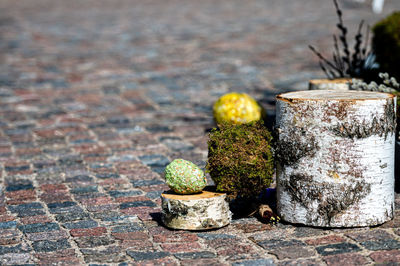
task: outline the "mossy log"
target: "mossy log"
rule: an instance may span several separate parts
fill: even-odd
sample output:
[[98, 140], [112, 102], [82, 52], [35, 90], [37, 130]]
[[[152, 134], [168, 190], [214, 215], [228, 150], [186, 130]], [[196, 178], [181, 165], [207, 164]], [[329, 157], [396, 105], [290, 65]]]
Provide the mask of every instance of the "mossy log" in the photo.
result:
[[384, 93], [361, 91], [320, 91], [316, 90], [286, 93], [277, 96], [277, 118], [278, 148], [277, 191], [278, 213], [284, 221], [322, 227], [347, 227], [370, 226], [383, 223], [393, 218], [394, 208], [394, 183], [395, 111], [396, 100], [394, 95]]
[[334, 90], [345, 91], [350, 90], [351, 83], [352, 79], [350, 78], [339, 78], [337, 79], [318, 79], [310, 80], [309, 83], [309, 90]]
[[169, 191], [164, 193], [161, 195], [162, 203], [162, 220], [166, 227], [175, 229], [194, 230], [207, 230], [209, 229], [220, 228], [229, 224], [231, 220], [231, 213], [229, 209], [229, 205], [226, 199], [226, 194], [207, 191], [203, 191], [202, 193], [190, 195], [179, 195]]

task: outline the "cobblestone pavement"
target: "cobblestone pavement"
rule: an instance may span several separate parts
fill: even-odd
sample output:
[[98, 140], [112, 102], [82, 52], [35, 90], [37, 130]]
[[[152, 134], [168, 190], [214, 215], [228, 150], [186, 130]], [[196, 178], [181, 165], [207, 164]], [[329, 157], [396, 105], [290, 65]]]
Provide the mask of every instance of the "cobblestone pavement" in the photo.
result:
[[[349, 265], [381, 263], [400, 264], [400, 213], [397, 209], [394, 220], [374, 228], [327, 230], [283, 224], [271, 227], [252, 218], [237, 219], [225, 228], [208, 232], [171, 231], [160, 225], [160, 193], [167, 189], [162, 176], [163, 167], [174, 158], [185, 158], [204, 167], [207, 156], [207, 129], [213, 127], [211, 105], [220, 95], [230, 91], [245, 91], [260, 101], [274, 119], [274, 94], [293, 89], [304, 89], [309, 78], [322, 76], [306, 44], [316, 44], [323, 51], [329, 50], [336, 19], [332, 3], [327, 0], [276, 0], [222, 1], [200, 0], [137, 1], [119, 0], [107, 1], [1, 0], [0, 6], [0, 180], [5, 192], [0, 204], [0, 264], [115, 264], [162, 265]], [[384, 14], [373, 15], [367, 5], [348, 0], [343, 5], [347, 24], [357, 24], [363, 17], [368, 23], [373, 23], [400, 6], [397, 0], [386, 1]], [[400, 210], [400, 198], [397, 194], [396, 207]]]

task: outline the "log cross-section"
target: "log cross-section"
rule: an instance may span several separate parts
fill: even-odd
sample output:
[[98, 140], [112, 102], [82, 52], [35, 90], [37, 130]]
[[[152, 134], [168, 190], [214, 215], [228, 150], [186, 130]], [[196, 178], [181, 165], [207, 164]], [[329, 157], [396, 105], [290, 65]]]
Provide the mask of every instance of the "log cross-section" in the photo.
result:
[[374, 92], [314, 90], [285, 93], [277, 96], [276, 132], [278, 136], [277, 155], [278, 162], [277, 177], [277, 189], [278, 213], [285, 221], [313, 226], [332, 227], [351, 227], [381, 224], [393, 218], [394, 208], [394, 151], [396, 123], [395, 119], [396, 97], [390, 94]]
[[226, 199], [226, 194], [208, 191], [202, 191], [202, 193], [190, 195], [179, 195], [172, 192], [164, 192], [161, 196], [163, 213], [162, 214], [162, 221], [167, 227], [175, 229], [194, 230], [205, 230], [217, 228], [220, 228], [229, 224], [231, 220], [232, 215], [229, 209], [229, 205]]

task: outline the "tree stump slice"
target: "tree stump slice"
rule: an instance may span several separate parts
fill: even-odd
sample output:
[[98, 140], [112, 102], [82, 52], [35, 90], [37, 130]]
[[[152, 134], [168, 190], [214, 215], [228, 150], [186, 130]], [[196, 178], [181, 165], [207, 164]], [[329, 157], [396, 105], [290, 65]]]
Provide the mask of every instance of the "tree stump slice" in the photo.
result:
[[318, 79], [310, 80], [309, 83], [309, 90], [334, 90], [345, 91], [350, 90], [350, 87], [352, 83], [352, 79], [350, 78], [340, 78], [338, 79], [331, 79], [333, 80], [327, 79]]
[[217, 228], [220, 228], [229, 224], [231, 220], [232, 215], [229, 209], [229, 205], [226, 199], [226, 193], [220, 193], [207, 191], [203, 191], [199, 194], [187, 195], [178, 195], [171, 191], [162, 193], [161, 197], [162, 201], [162, 220], [166, 227], [175, 229], [194, 230], [205, 230]]
[[289, 222], [322, 227], [348, 227], [369, 226], [381, 224], [393, 218], [394, 212], [394, 169], [395, 129], [396, 125], [395, 118], [396, 99], [394, 95], [384, 93], [361, 91], [321, 91], [315, 90], [286, 93], [277, 96], [277, 111], [276, 118], [278, 139], [277, 156], [278, 161], [277, 172], [277, 202], [278, 212], [281, 218]]

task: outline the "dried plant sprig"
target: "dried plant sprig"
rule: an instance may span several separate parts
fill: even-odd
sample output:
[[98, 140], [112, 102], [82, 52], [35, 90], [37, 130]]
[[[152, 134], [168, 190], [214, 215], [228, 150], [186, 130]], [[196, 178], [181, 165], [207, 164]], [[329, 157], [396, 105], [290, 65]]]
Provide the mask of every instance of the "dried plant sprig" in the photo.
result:
[[357, 33], [355, 36], [355, 44], [351, 53], [347, 39], [348, 30], [343, 21], [343, 13], [337, 0], [333, 0], [339, 22], [335, 25], [339, 30], [339, 35], [333, 34], [334, 47], [334, 51], [332, 54], [332, 59], [329, 60], [316, 50], [314, 46], [309, 45], [310, 50], [319, 58], [319, 63], [321, 68], [327, 77], [331, 79], [337, 78], [354, 77], [362, 77], [363, 73], [376, 68], [377, 64], [375, 63], [373, 54], [369, 48], [369, 36], [370, 26], [366, 27], [365, 41], [363, 46], [363, 36], [364, 21], [360, 22]]
[[379, 77], [383, 80], [381, 84], [377, 84], [377, 83], [373, 81], [369, 83], [369, 84], [358, 79], [353, 79], [352, 82], [351, 89], [356, 90], [361, 91], [359, 90], [368, 91], [374, 91], [381, 92], [392, 93], [395, 91], [399, 91], [400, 93], [400, 85], [394, 77], [390, 77], [388, 73], [379, 73]]

